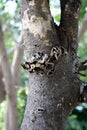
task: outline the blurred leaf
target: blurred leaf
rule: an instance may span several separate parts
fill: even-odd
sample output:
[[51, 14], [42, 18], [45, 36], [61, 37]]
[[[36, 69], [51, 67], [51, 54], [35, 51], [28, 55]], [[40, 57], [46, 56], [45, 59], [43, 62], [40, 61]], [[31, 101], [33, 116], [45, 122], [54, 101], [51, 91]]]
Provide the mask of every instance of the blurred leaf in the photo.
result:
[[60, 18], [60, 14], [59, 14], [54, 17], [55, 21], [59, 22]]

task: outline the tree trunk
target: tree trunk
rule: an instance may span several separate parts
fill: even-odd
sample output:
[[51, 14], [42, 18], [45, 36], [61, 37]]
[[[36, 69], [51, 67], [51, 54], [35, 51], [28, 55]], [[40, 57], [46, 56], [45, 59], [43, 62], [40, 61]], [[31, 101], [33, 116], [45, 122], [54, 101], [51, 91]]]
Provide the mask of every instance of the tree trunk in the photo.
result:
[[0, 66], [0, 104], [5, 98], [5, 88], [2, 78], [3, 80], [3, 77], [1, 65]]
[[[8, 61], [8, 56], [6, 51], [3, 38], [3, 34], [1, 24], [0, 25], [0, 57], [2, 70], [5, 84], [6, 94], [7, 105], [5, 117], [5, 130], [18, 130], [18, 118], [17, 103], [17, 94], [16, 96], [19, 79], [20, 73], [20, 67], [21, 69], [20, 65], [23, 55], [23, 48], [19, 46], [15, 49], [15, 53], [14, 55], [12, 67], [12, 72]], [[23, 42], [23, 40], [21, 36], [21, 41], [19, 42]]]
[[67, 0], [65, 1], [61, 0], [61, 18], [59, 27], [56, 27], [51, 17], [49, 8], [49, 4], [47, 0], [22, 0], [21, 5], [22, 21], [24, 36], [24, 44], [27, 60], [24, 65], [22, 63], [23, 68], [27, 70], [29, 73], [29, 91], [26, 108], [22, 125], [21, 126], [21, 130], [65, 130], [66, 128], [66, 124], [68, 116], [70, 112], [76, 105], [80, 94], [80, 90], [81, 82], [76, 72], [77, 70], [76, 66], [78, 62], [77, 57], [77, 51], [78, 43], [77, 45], [78, 24], [77, 26], [80, 5], [80, 1], [78, 0]]
[[7, 52], [6, 51], [3, 39], [3, 34], [1, 24], [0, 27], [0, 56], [1, 64], [3, 75], [5, 79], [5, 84], [6, 94], [7, 104], [7, 108], [5, 122], [5, 130], [16, 130], [18, 129], [17, 120], [17, 111], [16, 102], [15, 91], [16, 87], [15, 89], [12, 75], [10, 68], [10, 66], [8, 62]]

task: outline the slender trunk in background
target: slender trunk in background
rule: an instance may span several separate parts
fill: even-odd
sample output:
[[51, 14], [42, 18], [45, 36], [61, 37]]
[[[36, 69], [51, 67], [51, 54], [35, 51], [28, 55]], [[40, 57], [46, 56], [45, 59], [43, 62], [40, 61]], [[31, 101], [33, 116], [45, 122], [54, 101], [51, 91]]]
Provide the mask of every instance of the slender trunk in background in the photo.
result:
[[2, 69], [3, 75], [5, 79], [6, 96], [7, 102], [7, 109], [5, 121], [5, 130], [16, 130], [18, 129], [17, 120], [17, 113], [16, 98], [14, 92], [15, 92], [15, 88], [13, 87], [14, 85], [13, 78], [11, 72], [10, 66], [8, 62], [7, 52], [6, 51], [3, 39], [3, 34], [2, 29], [0, 24], [0, 56]]
[[87, 12], [84, 16], [84, 18], [81, 26], [78, 33], [78, 40], [80, 40], [84, 33], [87, 29]]
[[3, 75], [1, 65], [0, 66], [0, 104], [5, 98], [5, 86], [2, 79], [3, 79]]
[[[0, 57], [2, 70], [5, 84], [6, 94], [7, 105], [5, 119], [5, 130], [18, 130], [18, 118], [17, 103], [17, 97], [16, 92], [17, 94], [17, 88], [19, 81], [20, 71], [20, 67], [22, 66], [20, 66], [23, 55], [23, 51], [22, 47], [18, 46], [17, 47], [15, 50], [14, 55], [12, 67], [12, 72], [11, 69], [10, 65], [8, 61], [8, 57], [4, 43], [3, 38], [3, 34], [1, 24], [0, 25]], [[19, 42], [23, 42], [23, 41], [21, 36], [21, 41]]]
[[12, 73], [14, 80], [15, 86], [18, 87], [20, 79], [21, 66], [20, 65], [22, 61], [23, 55], [23, 51], [24, 53], [23, 48], [24, 47], [20, 46], [23, 42], [23, 37], [21, 32], [20, 36], [20, 40], [19, 44], [15, 46], [14, 55], [12, 63], [12, 68], [11, 66]]

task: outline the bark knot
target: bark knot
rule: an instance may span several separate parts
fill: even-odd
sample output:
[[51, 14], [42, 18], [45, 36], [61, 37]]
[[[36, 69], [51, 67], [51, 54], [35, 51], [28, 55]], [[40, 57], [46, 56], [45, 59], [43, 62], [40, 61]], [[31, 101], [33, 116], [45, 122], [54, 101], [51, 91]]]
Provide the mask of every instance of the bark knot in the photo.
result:
[[64, 54], [68, 54], [67, 53], [63, 47], [59, 47], [58, 46], [54, 47], [51, 49], [51, 50], [49, 55], [44, 53], [45, 52], [38, 52], [33, 55], [32, 56], [31, 60], [29, 61], [31, 62], [27, 61], [26, 62], [21, 64], [23, 68], [27, 70], [28, 72], [32, 73], [36, 73], [41, 75], [46, 74], [49, 76], [53, 74], [55, 70], [55, 67], [58, 62], [59, 58]]

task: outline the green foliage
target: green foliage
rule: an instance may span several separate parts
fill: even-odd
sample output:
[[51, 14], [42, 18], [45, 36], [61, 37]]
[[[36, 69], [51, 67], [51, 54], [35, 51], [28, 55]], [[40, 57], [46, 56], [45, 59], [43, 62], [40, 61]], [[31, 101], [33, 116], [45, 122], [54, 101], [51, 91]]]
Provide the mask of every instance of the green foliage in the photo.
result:
[[60, 18], [60, 14], [59, 14], [54, 17], [55, 21], [59, 22]]
[[68, 121], [67, 130], [87, 130], [87, 104], [84, 103], [74, 109], [68, 119]]
[[6, 105], [6, 101], [3, 101], [0, 105], [0, 130], [2, 130], [4, 127], [4, 118]]
[[28, 91], [28, 87], [23, 87], [25, 88], [20, 88], [17, 94], [18, 99], [17, 97], [18, 102], [17, 105], [19, 117], [18, 123], [20, 128], [20, 124], [21, 125], [24, 114], [24, 112], [26, 104], [27, 97]]
[[[20, 30], [20, 26], [18, 26], [22, 24], [20, 24], [20, 20], [21, 22], [19, 12], [16, 11], [19, 11], [19, 4], [17, 4], [13, 1], [11, 1], [10, 0], [11, 4], [15, 5], [15, 9], [14, 7], [13, 11], [8, 10], [8, 5], [7, 5], [9, 1], [8, 1], [4, 0], [0, 0], [0, 22], [1, 20], [4, 36], [4, 41], [6, 45], [7, 51], [9, 52], [12, 47], [13, 47], [17, 40], [19, 36]], [[16, 15], [17, 12], [18, 15]]]
[[79, 43], [78, 52], [79, 57], [81, 57], [83, 61], [84, 60], [87, 58], [87, 32], [85, 32], [84, 36], [82, 38]]
[[20, 82], [19, 86], [22, 86], [20, 88], [24, 87], [25, 85], [28, 86], [29, 78], [27, 73], [23, 68], [21, 72]]
[[[83, 61], [87, 59], [87, 33], [86, 31], [79, 43], [78, 52], [78, 56], [81, 58], [78, 60]], [[85, 75], [86, 75], [86, 76], [81, 76], [80, 77], [80, 78], [82, 81], [86, 81], [87, 82], [87, 74], [87, 70], [85, 71], [80, 71], [80, 73], [84, 74]]]
[[80, 21], [82, 21], [85, 13], [86, 13], [87, 3], [87, 1], [85, 0], [81, 0], [82, 2], [80, 13]]

